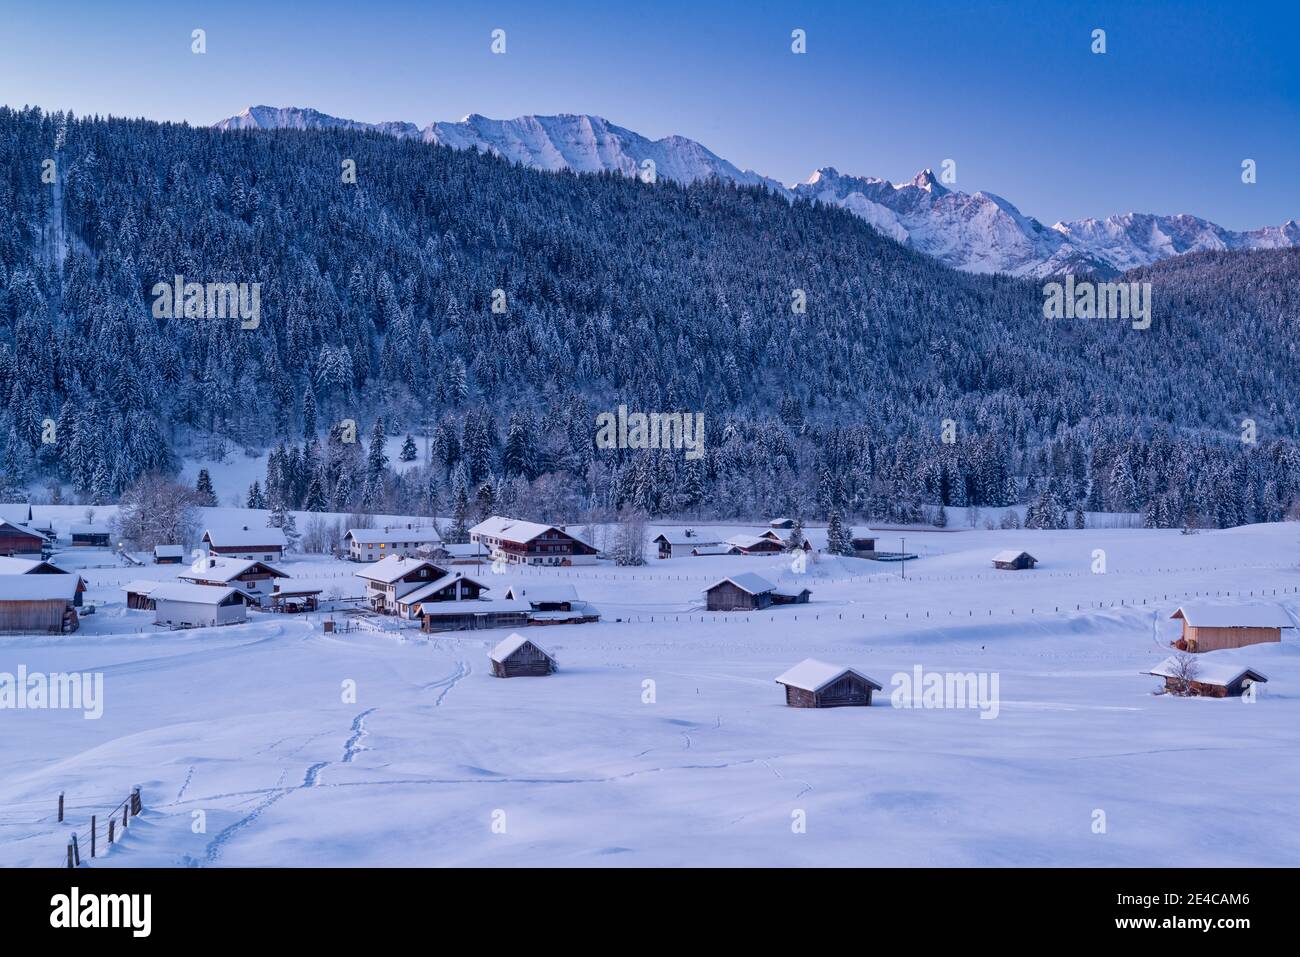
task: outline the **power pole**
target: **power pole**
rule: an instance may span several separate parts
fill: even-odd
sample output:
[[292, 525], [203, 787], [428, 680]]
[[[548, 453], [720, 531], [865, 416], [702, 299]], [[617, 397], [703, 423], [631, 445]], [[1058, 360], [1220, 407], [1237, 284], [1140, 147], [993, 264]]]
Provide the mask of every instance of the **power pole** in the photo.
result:
[[902, 578], [905, 579], [906, 564], [907, 556], [905, 545], [905, 537], [900, 537], [901, 547], [901, 556]]

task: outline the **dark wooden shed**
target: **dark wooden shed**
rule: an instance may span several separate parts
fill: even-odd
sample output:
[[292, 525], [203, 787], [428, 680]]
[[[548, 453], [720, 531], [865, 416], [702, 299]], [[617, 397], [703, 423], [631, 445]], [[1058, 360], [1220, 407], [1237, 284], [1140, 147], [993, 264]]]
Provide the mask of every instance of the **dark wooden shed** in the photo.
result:
[[1007, 570], [1025, 570], [1032, 569], [1037, 562], [1036, 558], [1024, 551], [1004, 550], [995, 555], [992, 560], [993, 564], [996, 568]]
[[772, 605], [775, 585], [755, 573], [747, 572], [724, 579], [706, 589], [706, 600], [708, 611], [758, 610]]
[[557, 671], [557, 662], [551, 654], [531, 640], [513, 632], [495, 647], [490, 655], [493, 676], [502, 678], [526, 676], [547, 676]]
[[882, 691], [882, 685], [869, 677], [849, 667], [834, 665], [810, 658], [801, 662], [777, 678], [776, 682], [784, 686], [787, 706], [802, 708], [827, 708], [849, 706], [871, 706], [873, 691]]

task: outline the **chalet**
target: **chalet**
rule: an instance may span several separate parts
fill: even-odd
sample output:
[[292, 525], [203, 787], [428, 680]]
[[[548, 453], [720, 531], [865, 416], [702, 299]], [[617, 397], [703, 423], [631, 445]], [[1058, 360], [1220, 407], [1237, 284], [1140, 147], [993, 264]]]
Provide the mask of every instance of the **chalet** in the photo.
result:
[[1170, 693], [1219, 698], [1241, 696], [1252, 684], [1268, 682], [1267, 677], [1253, 669], [1228, 662], [1211, 662], [1201, 659], [1194, 659], [1194, 665], [1190, 670], [1181, 667], [1177, 657], [1169, 657], [1147, 673], [1165, 679], [1165, 691]]
[[492, 666], [492, 674], [497, 677], [542, 676], [553, 674], [557, 669], [557, 662], [553, 656], [530, 639], [514, 633], [499, 643], [489, 655]]
[[785, 687], [787, 706], [803, 708], [825, 708], [847, 706], [871, 706], [873, 691], [882, 691], [882, 685], [869, 677], [851, 668], [830, 664], [809, 657], [774, 680]]
[[395, 599], [396, 614], [405, 619], [418, 619], [422, 617], [424, 606], [430, 606], [430, 611], [437, 611], [432, 606], [447, 603], [477, 601], [482, 598], [482, 593], [491, 589], [480, 582], [458, 572], [445, 572], [440, 576]]
[[716, 540], [702, 540], [698, 538], [675, 534], [671, 537], [665, 533], [661, 533], [651, 541], [658, 547], [658, 558], [663, 559], [697, 554], [696, 549], [703, 547], [718, 546], [722, 543]]
[[153, 564], [178, 564], [182, 562], [185, 556], [185, 549], [184, 545], [168, 544], [155, 545], [153, 552]]
[[1281, 629], [1294, 627], [1291, 617], [1279, 606], [1268, 604], [1226, 605], [1198, 604], [1180, 606], [1170, 618], [1182, 621], [1182, 634], [1173, 646], [1180, 650], [1197, 653], [1261, 643], [1281, 642]]
[[46, 537], [35, 530], [0, 519], [0, 556], [41, 558], [47, 542]]
[[525, 602], [531, 610], [528, 624], [535, 625], [590, 623], [599, 621], [601, 612], [592, 605], [580, 599], [574, 586], [569, 584], [530, 584], [509, 586], [504, 595], [508, 600]]
[[343, 538], [349, 560], [356, 562], [375, 562], [391, 555], [397, 555], [409, 558], [418, 557], [441, 544], [441, 537], [435, 528], [428, 526], [418, 527], [411, 525], [399, 526], [387, 526], [381, 529], [349, 529]]
[[61, 634], [75, 632], [80, 625], [75, 606], [79, 577], [68, 574], [14, 574], [0, 576], [0, 634]]
[[270, 562], [281, 560], [288, 543], [281, 529], [267, 526], [251, 528], [244, 525], [237, 528], [205, 530], [200, 542], [208, 546], [210, 552], [223, 557]]
[[[0, 557], [0, 575], [70, 575], [74, 574], [47, 561]], [[83, 603], [83, 596], [86, 590], [85, 580], [79, 575], [74, 575], [76, 582], [76, 588], [73, 602], [75, 607], [81, 607]]]
[[153, 584], [147, 596], [152, 602], [155, 615], [154, 623], [174, 628], [211, 627], [246, 622], [246, 604], [249, 597], [237, 587], [204, 585], [185, 582], [162, 582]]
[[178, 575], [178, 580], [200, 585], [237, 587], [248, 596], [253, 603], [260, 604], [274, 592], [278, 584], [277, 579], [287, 579], [291, 576], [262, 561], [221, 557], [209, 555], [198, 559], [186, 573]]
[[390, 556], [372, 564], [366, 570], [358, 571], [354, 575], [366, 582], [366, 601], [370, 608], [383, 614], [398, 614], [398, 599], [414, 591], [440, 579], [447, 575], [446, 570], [427, 559], [410, 559], [400, 556]]
[[759, 610], [775, 604], [808, 603], [811, 592], [807, 588], [777, 585], [754, 573], [746, 572], [722, 580], [706, 589], [707, 609], [713, 611]]
[[1004, 550], [993, 556], [992, 561], [994, 567], [1005, 570], [1025, 570], [1032, 569], [1037, 562], [1036, 558], [1024, 551]]
[[72, 546], [87, 547], [109, 547], [111, 535], [110, 530], [105, 524], [73, 524], [70, 529], [71, 542]]
[[557, 526], [528, 522], [500, 516], [493, 516], [470, 529], [470, 540], [487, 548], [494, 560], [499, 559], [511, 564], [556, 565], [590, 564], [596, 561], [597, 549]]
[[725, 543], [736, 549], [738, 554], [747, 555], [776, 554], [786, 550], [782, 540], [746, 534], [739, 534], [727, 539]]

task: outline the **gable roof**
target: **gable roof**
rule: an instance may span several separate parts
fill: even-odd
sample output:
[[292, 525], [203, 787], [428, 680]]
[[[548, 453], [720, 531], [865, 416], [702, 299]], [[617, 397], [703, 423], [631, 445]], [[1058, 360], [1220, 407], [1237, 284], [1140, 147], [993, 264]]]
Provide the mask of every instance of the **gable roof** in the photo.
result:
[[390, 555], [354, 573], [356, 577], [385, 584], [390, 584], [426, 565], [434, 570], [436, 576], [446, 575], [445, 570], [432, 561], [426, 559], [408, 558], [398, 555]]
[[718, 555], [729, 554], [737, 547], [729, 543], [717, 543], [715, 544], [704, 544], [693, 547], [693, 551], [701, 555]]
[[719, 586], [729, 582], [744, 591], [752, 595], [756, 595], [774, 591], [777, 586], [754, 572], [744, 572], [721, 580], [708, 587], [705, 591], [710, 591]]
[[99, 523], [78, 523], [70, 525], [70, 534], [75, 535], [106, 535], [110, 534], [110, 530], [107, 525]]
[[443, 575], [437, 579], [419, 587], [415, 590], [397, 599], [398, 604], [414, 604], [452, 584], [459, 579], [478, 585], [482, 590], [490, 590], [489, 586], [484, 585], [480, 582], [459, 572], [451, 572]]
[[156, 600], [173, 601], [209, 605], [218, 605], [232, 594], [237, 593], [245, 598], [249, 597], [246, 592], [238, 588], [227, 586], [211, 586], [177, 581], [157, 583], [146, 592], [141, 592]]
[[722, 544], [720, 540], [696, 537], [688, 537], [684, 536], [669, 538], [667, 533], [661, 533], [651, 540], [656, 543], [661, 541], [671, 545], [686, 546], [693, 546], [716, 545]]
[[523, 585], [516, 584], [510, 586], [506, 593], [506, 597], [533, 603], [574, 602], [579, 601], [576, 589], [572, 584], [556, 583], [542, 583]]
[[0, 519], [15, 525], [22, 525], [32, 521], [32, 512], [30, 504], [21, 503], [13, 504], [0, 504]]
[[214, 581], [227, 582], [260, 566], [271, 573], [272, 577], [289, 578], [290, 576], [266, 562], [252, 559], [236, 559], [217, 556], [209, 556], [206, 561], [206, 567], [196, 571], [192, 566], [187, 572], [179, 574], [178, 578], [183, 580], [200, 579], [204, 581]]
[[814, 693], [819, 691], [845, 674], [850, 673], [861, 679], [878, 691], [884, 687], [878, 682], [852, 668], [831, 664], [812, 658], [808, 658], [791, 668], [774, 680], [778, 683]]
[[159, 544], [154, 547], [153, 552], [156, 557], [176, 557], [183, 558], [185, 555], [185, 546], [178, 544]]
[[1189, 627], [1226, 628], [1290, 628], [1295, 627], [1289, 615], [1281, 606], [1273, 604], [1227, 604], [1194, 603], [1182, 605], [1171, 615], [1171, 619], [1184, 619]]
[[0, 601], [28, 601], [64, 599], [70, 602], [74, 601], [80, 579], [79, 576], [69, 575], [0, 575]]
[[513, 542], [526, 543], [553, 529], [591, 548], [591, 545], [572, 532], [558, 526], [525, 521], [502, 516], [494, 515], [469, 529], [469, 533]]
[[31, 529], [4, 519], [0, 519], [0, 529], [5, 530], [9, 534], [18, 534], [27, 536], [42, 543], [46, 540], [45, 536]]
[[282, 529], [269, 526], [260, 527], [243, 525], [236, 527], [209, 528], [204, 531], [202, 539], [215, 547], [243, 547], [266, 546], [287, 548], [287, 540]]
[[530, 637], [526, 637], [517, 633], [512, 633], [494, 647], [489, 656], [491, 661], [503, 663], [513, 654], [526, 643], [530, 643], [541, 653], [554, 660], [554, 656]]
[[[1194, 658], [1195, 667], [1190, 679], [1199, 683], [1227, 687], [1247, 675], [1257, 682], [1267, 683], [1268, 679], [1261, 672], [1232, 662], [1207, 660], [1204, 655]], [[1176, 655], [1165, 659], [1148, 673], [1155, 676], [1169, 678], [1178, 678], [1183, 676], [1179, 673], [1179, 663]]]
[[65, 571], [47, 562], [34, 559], [24, 559], [0, 556], [0, 575], [19, 575], [32, 573], [43, 566], [47, 566], [61, 572]]
[[441, 542], [441, 538], [436, 529], [430, 526], [416, 528], [398, 527], [350, 529], [345, 533], [344, 538], [350, 538], [360, 544], [385, 544], [399, 542], [428, 543]]
[[768, 543], [781, 544], [781, 542], [775, 542], [772, 538], [760, 535], [744, 534], [737, 534], [727, 539], [726, 542], [743, 549], [752, 547], [761, 543]]
[[1010, 550], [1002, 550], [992, 557], [992, 561], [997, 562], [1013, 562], [1023, 555], [1032, 559], [1034, 557], [1027, 552], [1020, 550]]

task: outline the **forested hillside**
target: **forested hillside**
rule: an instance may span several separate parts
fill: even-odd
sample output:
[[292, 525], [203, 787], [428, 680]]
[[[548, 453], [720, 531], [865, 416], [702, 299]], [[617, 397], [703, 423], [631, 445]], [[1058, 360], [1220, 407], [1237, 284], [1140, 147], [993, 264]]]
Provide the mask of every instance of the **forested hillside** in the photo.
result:
[[[580, 512], [631, 507], [653, 514], [851, 513], [866, 518], [916, 519], [922, 505], [1033, 502], [1032, 520], [1055, 525], [1076, 507], [1146, 511], [1150, 524], [1229, 524], [1280, 517], [1300, 495], [1296, 417], [1300, 250], [1184, 256], [1124, 277], [1153, 284], [1153, 322], [1146, 331], [1119, 320], [1044, 320], [1040, 283], [957, 273], [882, 236], [846, 211], [713, 182], [690, 185], [528, 170], [482, 154], [352, 131], [225, 132], [138, 120], [90, 119], [3, 108], [0, 123], [0, 485], [56, 478], [65, 497], [107, 502], [144, 471], [174, 469], [180, 453], [281, 445], [264, 493], [283, 507], [441, 512], [469, 499], [571, 520]], [[647, 411], [704, 411], [707, 455], [689, 463], [680, 452], [596, 451], [594, 415], [622, 404]], [[238, 319], [155, 318], [151, 288], [178, 275], [191, 282], [261, 282], [259, 326], [242, 330]], [[380, 416], [388, 434], [432, 430], [435, 462], [397, 477], [365, 445]], [[342, 443], [344, 418], [361, 424], [357, 444]], [[955, 420], [957, 442], [941, 443], [942, 420]], [[1256, 421], [1257, 443], [1240, 441], [1245, 418]], [[807, 294], [806, 314], [791, 309], [798, 289]], [[42, 182], [43, 161], [52, 159], [56, 182]], [[505, 291], [505, 313], [491, 310], [496, 289]], [[347, 159], [356, 161], [355, 184], [340, 174]]]

